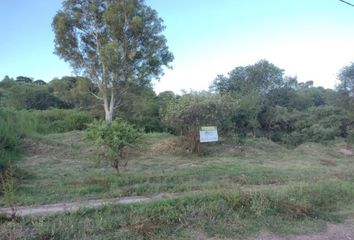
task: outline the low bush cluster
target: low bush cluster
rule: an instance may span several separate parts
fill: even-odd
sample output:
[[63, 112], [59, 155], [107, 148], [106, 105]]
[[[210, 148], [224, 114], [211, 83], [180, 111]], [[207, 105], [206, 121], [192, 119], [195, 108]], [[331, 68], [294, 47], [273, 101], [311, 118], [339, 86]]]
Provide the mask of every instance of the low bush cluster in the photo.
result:
[[112, 167], [119, 171], [119, 167], [120, 161], [123, 157], [123, 148], [128, 145], [136, 143], [137, 139], [141, 136], [141, 130], [137, 129], [132, 125], [127, 122], [120, 119], [117, 119], [111, 122], [101, 121], [95, 121], [89, 125], [87, 130], [89, 139], [94, 140], [97, 145], [104, 147], [104, 154], [111, 162]]

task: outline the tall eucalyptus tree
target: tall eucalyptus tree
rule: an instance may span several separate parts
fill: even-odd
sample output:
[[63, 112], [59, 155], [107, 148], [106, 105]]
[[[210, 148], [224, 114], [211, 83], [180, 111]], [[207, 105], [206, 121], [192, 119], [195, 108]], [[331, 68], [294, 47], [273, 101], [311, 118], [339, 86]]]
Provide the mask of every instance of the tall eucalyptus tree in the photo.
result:
[[128, 81], [133, 81], [143, 84], [149, 83], [152, 79], [161, 76], [164, 66], [169, 67], [169, 63], [174, 59], [166, 44], [167, 42], [162, 32], [165, 28], [162, 23], [162, 19], [158, 17], [157, 12], [145, 4], [144, 0], [65, 0], [61, 9], [54, 17], [52, 25], [55, 35], [55, 53], [71, 65], [74, 70], [85, 75], [98, 85], [101, 94], [95, 96], [103, 100], [106, 121], [112, 121], [113, 113], [123, 94], [122, 86]]

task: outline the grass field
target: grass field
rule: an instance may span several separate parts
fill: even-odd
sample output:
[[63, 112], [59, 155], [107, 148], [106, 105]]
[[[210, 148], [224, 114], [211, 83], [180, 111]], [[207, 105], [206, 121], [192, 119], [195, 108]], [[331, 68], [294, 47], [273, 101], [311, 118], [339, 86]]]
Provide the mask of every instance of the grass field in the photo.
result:
[[50, 203], [80, 201], [92, 199], [154, 194], [163, 192], [182, 193], [179, 197], [138, 204], [110, 206], [89, 210], [83, 209], [75, 213], [61, 214], [49, 217], [27, 217], [19, 219], [7, 220], [4, 216], [0, 222], [0, 236], [5, 236], [9, 239], [196, 239], [220, 238], [237, 239], [254, 239], [261, 230], [284, 235], [306, 233], [324, 229], [327, 222], [339, 222], [348, 217], [352, 218], [354, 199], [354, 158], [349, 154], [353, 147], [339, 140], [325, 145], [310, 143], [290, 149], [262, 139], [249, 139], [242, 145], [233, 144], [228, 141], [205, 145], [200, 154], [190, 154], [183, 147], [183, 141], [177, 137], [166, 134], [146, 134], [138, 147], [127, 149], [127, 165], [119, 174], [105, 161], [100, 159], [95, 146], [85, 138], [85, 132], [69, 132], [69, 133], [40, 136], [25, 140], [23, 146], [26, 150], [24, 159], [16, 163], [16, 180], [12, 193], [12, 197], [0, 196], [0, 206], [25, 205], [37, 205]]

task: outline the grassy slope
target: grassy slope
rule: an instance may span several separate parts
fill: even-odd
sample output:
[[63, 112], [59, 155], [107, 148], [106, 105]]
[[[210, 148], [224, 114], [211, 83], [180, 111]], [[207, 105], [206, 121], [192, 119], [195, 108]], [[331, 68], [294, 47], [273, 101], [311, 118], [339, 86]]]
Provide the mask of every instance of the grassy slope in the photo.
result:
[[[107, 198], [121, 196], [151, 194], [161, 192], [186, 192], [186, 195], [176, 199], [129, 206], [113, 206], [95, 210], [83, 210], [78, 213], [67, 215], [59, 215], [46, 220], [26, 218], [19, 223], [12, 223], [15, 234], [26, 234], [37, 239], [71, 239], [75, 238], [90, 239], [125, 239], [187, 239], [202, 236], [223, 236], [242, 239], [246, 236], [251, 237], [262, 229], [279, 233], [296, 233], [316, 230], [324, 227], [325, 222], [339, 220], [338, 210], [344, 210], [343, 205], [350, 206], [354, 197], [354, 163], [353, 159], [335, 151], [346, 146], [340, 144], [328, 146], [316, 144], [306, 144], [293, 150], [289, 150], [264, 140], [248, 140], [244, 146], [234, 146], [226, 143], [210, 144], [204, 149], [203, 156], [186, 154], [177, 146], [178, 139], [168, 135], [151, 134], [146, 136], [139, 149], [130, 150], [127, 167], [123, 169], [123, 173], [119, 175], [104, 161], [99, 161], [96, 155], [96, 149], [86, 140], [83, 132], [50, 135], [25, 141], [28, 157], [18, 165], [22, 178], [18, 184], [15, 201], [16, 205], [50, 203], [64, 201], [73, 201], [97, 198]], [[13, 232], [6, 222], [0, 230], [6, 225], [7, 235]], [[0, 205], [7, 206], [5, 198], [0, 198]]]

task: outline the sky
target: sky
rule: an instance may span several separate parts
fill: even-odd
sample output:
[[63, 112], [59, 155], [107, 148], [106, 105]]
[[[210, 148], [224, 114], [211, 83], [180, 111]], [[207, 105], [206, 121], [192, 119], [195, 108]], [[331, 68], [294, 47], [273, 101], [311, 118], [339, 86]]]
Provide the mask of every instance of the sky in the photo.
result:
[[[334, 89], [339, 69], [354, 62], [354, 8], [337, 0], [173, 0], [146, 0], [146, 3], [156, 10], [166, 26], [164, 33], [170, 50], [176, 59], [171, 63], [173, 69], [167, 69], [159, 81], [154, 81], [155, 92], [170, 90], [178, 93], [182, 90], [206, 90], [219, 73], [225, 75], [237, 66], [244, 66], [256, 63], [259, 59], [266, 59], [284, 70], [286, 75], [298, 77], [298, 81], [314, 81], [315, 85]], [[67, 75], [73, 75], [70, 66], [54, 54], [54, 36], [51, 26], [53, 16], [61, 7], [61, 0], [0, 0], [0, 80], [6, 75], [11, 77], [26, 76], [47, 81]], [[347, 0], [353, 4], [354, 0]]]

